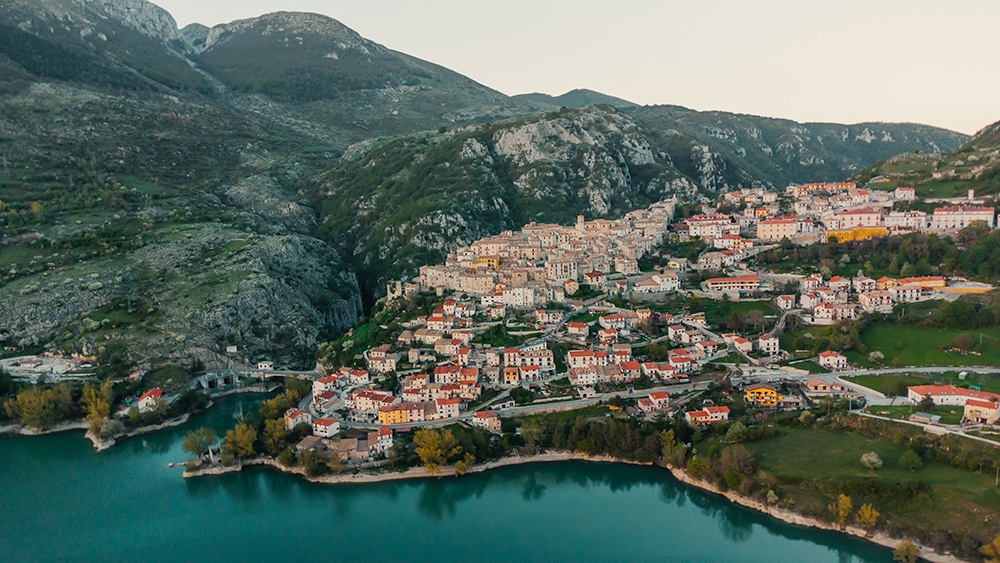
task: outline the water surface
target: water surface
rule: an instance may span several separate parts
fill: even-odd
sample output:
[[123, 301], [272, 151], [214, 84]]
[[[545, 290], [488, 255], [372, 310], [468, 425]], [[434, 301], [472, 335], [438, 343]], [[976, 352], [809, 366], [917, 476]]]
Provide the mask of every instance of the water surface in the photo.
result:
[[241, 473], [184, 480], [180, 470], [166, 465], [186, 459], [179, 445], [184, 431], [205, 425], [227, 428], [235, 401], [244, 399], [222, 398], [218, 407], [180, 427], [129, 440], [100, 455], [77, 432], [30, 438], [0, 438], [0, 561], [287, 561], [516, 561], [825, 562], [891, 563], [891, 551], [839, 534], [791, 526], [683, 485], [662, 469], [578, 462], [525, 465], [457, 478], [346, 485], [318, 485], [265, 468], [251, 468]]

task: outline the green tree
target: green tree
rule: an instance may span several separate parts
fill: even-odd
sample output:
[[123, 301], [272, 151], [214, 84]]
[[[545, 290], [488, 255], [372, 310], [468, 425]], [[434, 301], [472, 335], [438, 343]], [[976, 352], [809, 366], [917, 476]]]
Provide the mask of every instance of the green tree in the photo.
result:
[[838, 497], [836, 502], [828, 505], [828, 509], [832, 514], [836, 523], [842, 528], [846, 527], [847, 522], [853, 509], [852, 499], [846, 495], [842, 493]]
[[461, 453], [462, 448], [450, 430], [421, 429], [414, 434], [414, 443], [417, 447], [416, 452], [426, 467], [429, 473], [438, 473], [441, 466], [447, 465], [448, 461]]
[[687, 472], [693, 479], [702, 479], [707, 475], [710, 469], [710, 462], [702, 456], [695, 456], [687, 461], [686, 468]]
[[329, 466], [325, 460], [316, 452], [312, 450], [305, 450], [299, 456], [299, 464], [304, 470], [306, 475], [310, 477], [314, 477], [325, 474], [329, 470]]
[[923, 466], [922, 460], [917, 452], [911, 449], [907, 449], [899, 458], [899, 465], [908, 469], [912, 472], [919, 469]]
[[919, 552], [916, 546], [909, 540], [903, 540], [893, 552], [893, 557], [895, 561], [902, 563], [916, 563], [919, 556]]
[[1, 369], [0, 370], [0, 398], [7, 396], [13, 388], [13, 379], [11, 375], [7, 372]]
[[257, 437], [257, 430], [245, 422], [237, 425], [227, 433], [223, 441], [224, 445], [228, 447], [236, 457], [244, 457], [251, 456], [254, 452], [253, 444]]
[[211, 428], [202, 427], [192, 431], [188, 431], [184, 436], [181, 447], [182, 451], [190, 453], [195, 459], [199, 459], [211, 451], [210, 450], [218, 441], [218, 437], [216, 431]]
[[661, 431], [660, 437], [661, 447], [661, 451], [664, 462], [674, 467], [678, 467], [684, 464], [684, 460], [686, 456], [686, 449], [685, 444], [676, 440], [674, 430], [670, 429]]
[[90, 431], [94, 436], [101, 437], [104, 422], [110, 415], [113, 398], [112, 381], [105, 381], [99, 386], [95, 386], [89, 383], [85, 383], [83, 390], [82, 401], [84, 408], [85, 415], [84, 419], [87, 423]]
[[958, 348], [962, 350], [967, 351], [972, 350], [975, 345], [975, 343], [971, 335], [967, 333], [962, 333], [955, 338], [954, 345]]
[[96, 373], [99, 378], [104, 379], [122, 379], [127, 376], [130, 370], [131, 364], [129, 360], [127, 349], [124, 342], [120, 340], [114, 340], [103, 345], [98, 348]]
[[295, 466], [297, 461], [294, 453], [291, 449], [286, 447], [284, 450], [282, 450], [278, 456], [278, 459], [281, 464], [286, 467], [291, 467]]
[[526, 418], [521, 427], [521, 435], [525, 443], [525, 449], [529, 455], [534, 453], [536, 446], [541, 442], [544, 437], [545, 429], [543, 425], [535, 418]]
[[747, 436], [747, 428], [744, 423], [740, 421], [736, 421], [731, 425], [726, 434], [725, 441], [737, 443], [744, 441]]
[[877, 524], [880, 513], [870, 504], [863, 504], [860, 508], [855, 516], [856, 521], [866, 532], [870, 532]]
[[277, 456], [286, 448], [285, 443], [286, 430], [283, 418], [279, 418], [265, 421], [261, 439], [266, 454], [273, 456]]
[[918, 404], [921, 410], [928, 413], [933, 412], [935, 405], [934, 401], [931, 395], [929, 394], [922, 398]]

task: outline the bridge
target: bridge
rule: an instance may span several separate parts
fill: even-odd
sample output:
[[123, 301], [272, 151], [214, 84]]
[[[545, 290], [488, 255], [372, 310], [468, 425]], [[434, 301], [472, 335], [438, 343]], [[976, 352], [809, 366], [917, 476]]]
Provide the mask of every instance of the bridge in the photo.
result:
[[209, 392], [243, 387], [247, 379], [264, 379], [294, 377], [311, 381], [319, 378], [320, 374], [314, 371], [268, 370], [264, 370], [253, 368], [233, 368], [229, 369], [208, 370], [194, 377], [191, 383], [191, 388], [209, 391]]

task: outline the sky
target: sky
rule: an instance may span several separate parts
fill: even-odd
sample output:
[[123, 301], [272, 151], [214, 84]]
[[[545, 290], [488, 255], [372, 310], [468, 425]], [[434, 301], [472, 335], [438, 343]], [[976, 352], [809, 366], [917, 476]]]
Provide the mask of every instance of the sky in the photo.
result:
[[444, 66], [509, 95], [536, 91], [557, 95], [575, 88], [587, 88], [642, 104], [675, 104], [699, 110], [721, 110], [813, 122], [854, 123], [872, 121], [925, 123], [970, 134], [1000, 119], [1000, 41], [996, 40], [996, 22], [1000, 22], [1000, 3], [995, 0], [639, 0], [506, 0], [490, 3], [459, 0], [153, 0], [172, 14], [181, 27], [195, 21], [209, 26], [280, 10], [317, 12], [333, 17], [366, 37], [388, 47]]

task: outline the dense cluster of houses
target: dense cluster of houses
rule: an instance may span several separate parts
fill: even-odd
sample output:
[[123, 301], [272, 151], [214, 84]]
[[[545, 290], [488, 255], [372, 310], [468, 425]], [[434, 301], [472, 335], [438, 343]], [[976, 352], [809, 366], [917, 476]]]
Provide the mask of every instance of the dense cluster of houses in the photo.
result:
[[[574, 226], [530, 223], [518, 232], [509, 231], [479, 240], [448, 255], [445, 264], [422, 266], [416, 283], [427, 289], [448, 290], [481, 297], [483, 304], [493, 307], [529, 308], [550, 301], [561, 302], [578, 290], [580, 281], [604, 290], [613, 289], [608, 274], [614, 272], [623, 276], [633, 276], [639, 273], [638, 261], [662, 241], [674, 213], [675, 201], [658, 202], [647, 209], [630, 212], [620, 219], [585, 221], [581, 215]], [[676, 277], [667, 276], [641, 281], [638, 291], [669, 291], [676, 288]], [[390, 295], [401, 294], [407, 290], [406, 284], [397, 283], [390, 288]]]
[[[676, 228], [679, 233], [709, 241], [718, 251], [705, 253], [700, 257], [698, 266], [705, 269], [719, 269], [730, 266], [752, 254], [757, 245], [788, 239], [795, 242], [805, 243], [834, 238], [839, 242], [869, 239], [890, 234], [918, 231], [942, 233], [952, 233], [979, 221], [992, 228], [997, 225], [995, 208], [978, 205], [971, 192], [967, 204], [938, 207], [929, 214], [923, 211], [893, 210], [895, 204], [916, 201], [914, 187], [899, 187], [892, 191], [860, 189], [854, 182], [832, 182], [788, 186], [784, 193], [793, 198], [792, 214], [782, 214], [776, 194], [758, 189], [734, 191], [723, 195], [724, 203], [742, 206], [742, 212], [732, 214], [708, 213], [691, 217], [677, 224]], [[754, 233], [756, 242], [741, 238], [740, 233]]]
[[799, 293], [794, 295], [781, 295], [775, 298], [775, 306], [782, 310], [804, 309], [811, 314], [812, 324], [832, 324], [842, 320], [853, 320], [862, 312], [890, 312], [895, 303], [911, 303], [931, 298], [935, 292], [940, 291], [948, 285], [944, 276], [931, 276], [899, 278], [882, 277], [876, 280], [860, 275], [852, 279], [835, 275], [826, 281], [819, 272], [799, 279]]

